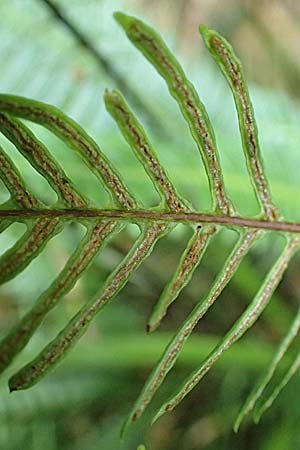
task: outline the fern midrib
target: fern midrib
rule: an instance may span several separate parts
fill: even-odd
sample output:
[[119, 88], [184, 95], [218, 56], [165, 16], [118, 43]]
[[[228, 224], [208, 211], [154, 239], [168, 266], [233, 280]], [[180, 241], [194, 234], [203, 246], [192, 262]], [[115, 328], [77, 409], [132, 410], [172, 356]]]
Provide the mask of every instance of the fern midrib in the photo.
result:
[[257, 218], [253, 218], [237, 216], [228, 216], [215, 214], [194, 212], [167, 212], [140, 210], [117, 210], [89, 208], [87, 209], [50, 209], [18, 210], [14, 209], [8, 210], [0, 210], [0, 220], [16, 218], [23, 222], [34, 218], [47, 217], [51, 218], [56, 217], [64, 219], [85, 219], [89, 218], [108, 219], [119, 219], [134, 223], [148, 221], [156, 222], [183, 223], [195, 224], [208, 223], [217, 224], [237, 228], [249, 228], [290, 233], [300, 233], [300, 222], [280, 221], [269, 221]]

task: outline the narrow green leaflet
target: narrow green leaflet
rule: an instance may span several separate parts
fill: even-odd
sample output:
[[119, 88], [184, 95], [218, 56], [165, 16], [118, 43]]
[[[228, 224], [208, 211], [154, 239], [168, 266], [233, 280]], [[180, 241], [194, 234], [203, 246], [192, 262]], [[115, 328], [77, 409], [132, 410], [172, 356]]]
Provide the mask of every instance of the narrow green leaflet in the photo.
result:
[[0, 173], [1, 179], [7, 188], [11, 196], [11, 200], [17, 207], [27, 209], [38, 208], [42, 203], [31, 193], [27, 189], [18, 170], [12, 161], [0, 146]]
[[300, 307], [297, 313], [286, 336], [282, 341], [277, 350], [270, 364], [265, 372], [257, 382], [239, 413], [234, 425], [234, 430], [237, 432], [242, 421], [253, 409], [258, 400], [262, 395], [266, 387], [273, 376], [277, 367], [293, 341], [297, 335], [299, 331], [300, 327]]
[[279, 283], [290, 260], [299, 248], [300, 244], [299, 236], [288, 239], [284, 250], [276, 262], [260, 288], [257, 294], [246, 310], [221, 341], [203, 362], [197, 370], [193, 372], [178, 390], [173, 397], [168, 400], [160, 409], [156, 415], [154, 421], [166, 412], [172, 411], [184, 398], [199, 382], [228, 348], [235, 342], [251, 327], [261, 314], [269, 302], [274, 291]]
[[63, 295], [70, 291], [81, 274], [87, 268], [103, 246], [106, 245], [113, 232], [121, 227], [114, 221], [102, 222], [97, 223], [89, 229], [79, 245], [67, 262], [64, 268], [50, 286], [37, 300], [33, 306], [21, 320], [16, 324], [5, 338], [0, 343], [0, 372], [2, 372], [12, 361], [17, 354], [23, 349], [46, 315], [57, 303]]
[[250, 231], [242, 235], [228, 258], [222, 270], [204, 299], [197, 304], [168, 345], [159, 361], [152, 371], [133, 407], [123, 428], [123, 433], [130, 422], [135, 421], [139, 418], [151, 400], [164, 379], [175, 363], [184, 344], [199, 321], [213, 304], [217, 299], [236, 271], [239, 265], [253, 243], [259, 237], [260, 231]]
[[0, 94], [0, 111], [4, 111], [14, 116], [22, 118], [42, 125], [47, 128], [64, 141], [71, 149], [75, 150], [91, 170], [103, 183], [108, 192], [112, 197], [116, 204], [125, 208], [134, 208], [138, 205], [127, 189], [120, 176], [92, 138], [75, 122], [55, 107], [36, 101], [22, 97], [3, 94]]
[[168, 208], [172, 211], [189, 211], [190, 209], [184, 200], [180, 198], [168, 176], [165, 170], [160, 163], [150, 142], [142, 126], [129, 107], [120, 93], [116, 91], [109, 92], [107, 89], [104, 96], [106, 108], [114, 119], [119, 127], [124, 137], [134, 152], [137, 157], [141, 162], [161, 197], [165, 200], [162, 209]]
[[174, 302], [182, 290], [189, 282], [194, 272], [198, 266], [203, 256], [212, 236], [217, 231], [215, 226], [201, 228], [200, 225], [194, 232], [187, 245], [176, 269], [170, 281], [166, 286], [154, 308], [147, 325], [147, 330], [150, 332], [154, 331], [159, 325], [164, 316], [167, 314], [168, 307]]
[[[160, 163], [150, 142], [142, 126], [132, 112], [122, 96], [116, 91], [110, 92], [106, 90], [105, 97], [105, 101], [106, 107], [118, 125], [123, 135], [143, 165], [157, 190], [164, 201], [162, 207], [164, 210], [167, 208], [175, 212], [188, 212], [190, 208], [185, 201], [180, 198], [166, 172]], [[152, 331], [159, 323], [162, 318], [166, 313], [168, 306], [176, 299], [180, 292], [190, 279], [194, 271], [200, 262], [209, 242], [210, 238], [215, 231], [215, 227], [204, 227], [198, 226], [194, 231], [193, 235], [180, 261], [177, 269], [162, 297], [155, 308], [154, 315], [151, 319], [147, 327], [148, 331]]]
[[63, 225], [58, 218], [53, 218], [51, 219], [46, 218], [37, 220], [33, 223], [28, 225], [26, 232], [22, 235], [20, 239], [0, 257], [0, 285], [12, 279], [27, 267], [30, 263], [44, 248], [50, 239], [51, 239], [62, 230]]
[[96, 314], [102, 310], [115, 296], [126, 283], [131, 275], [151, 252], [158, 239], [162, 237], [164, 233], [168, 231], [167, 225], [162, 224], [150, 225], [144, 229], [134, 245], [112, 274], [108, 278], [103, 288], [102, 294], [90, 300], [76, 315], [60, 333], [34, 360], [29, 363], [10, 379], [9, 384], [11, 390], [26, 389], [33, 385], [58, 363], [64, 357], [77, 341], [84, 333]]
[[[77, 191], [62, 169], [45, 147], [26, 126], [16, 119], [12, 118], [6, 114], [0, 113], [0, 130], [17, 148], [40, 174], [45, 177], [58, 196], [59, 200], [59, 204], [73, 208], [81, 208], [87, 206], [87, 202]], [[0, 257], [0, 283], [3, 283], [13, 278], [26, 267], [42, 250], [50, 239], [56, 234], [60, 232], [63, 226], [59, 219], [55, 217], [51, 219], [40, 219], [29, 225], [27, 230], [21, 238], [7, 251]], [[9, 188], [15, 190], [20, 188], [20, 176], [16, 168], [10, 160], [2, 153], [2, 162], [5, 168], [4, 180]], [[27, 193], [27, 200], [31, 202], [31, 208], [36, 208], [42, 204], [36, 200], [33, 201], [32, 193], [29, 198]], [[13, 199], [16, 195], [14, 191]]]
[[219, 33], [204, 26], [200, 26], [200, 31], [207, 47], [226, 78], [233, 93], [237, 111], [243, 147], [251, 180], [263, 213], [267, 219], [274, 220], [278, 218], [278, 212], [272, 201], [263, 167], [258, 137], [258, 132], [253, 109], [243, 71], [242, 64], [236, 56], [232, 47]]
[[88, 205], [87, 203], [77, 191], [75, 187], [64, 172], [45, 147], [24, 124], [6, 114], [0, 113], [0, 130], [17, 148], [40, 174], [45, 177], [58, 196], [60, 201], [64, 204], [74, 208], [82, 208]]
[[[17, 242], [17, 243], [0, 257], [0, 284], [1, 284], [13, 278], [31, 262], [53, 236], [60, 231], [59, 221], [56, 217], [52, 219], [44, 219], [38, 220], [32, 223], [27, 223], [27, 231]], [[14, 206], [20, 208], [37, 208], [41, 206], [41, 202], [31, 193], [26, 188], [19, 172], [14, 164], [0, 146], [0, 172], [1, 178], [11, 195], [11, 200]], [[2, 231], [12, 223], [7, 221], [2, 224]]]
[[177, 102], [183, 115], [186, 120], [203, 159], [210, 185], [210, 189], [213, 201], [213, 208], [225, 214], [233, 213], [233, 209], [225, 191], [216, 145], [216, 141], [213, 129], [209, 118], [205, 108], [200, 100], [197, 92], [192, 84], [187, 78], [182, 68], [159, 35], [150, 27], [136, 18], [117, 12], [114, 16], [123, 28], [131, 41], [153, 65], [159, 73], [165, 80], [171, 94]]

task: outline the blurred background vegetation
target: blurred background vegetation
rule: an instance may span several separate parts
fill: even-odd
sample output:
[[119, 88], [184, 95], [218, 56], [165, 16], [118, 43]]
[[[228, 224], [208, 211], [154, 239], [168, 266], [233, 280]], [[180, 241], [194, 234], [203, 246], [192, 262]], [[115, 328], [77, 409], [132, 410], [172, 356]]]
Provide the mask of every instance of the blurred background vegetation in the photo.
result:
[[[199, 22], [214, 27], [231, 41], [244, 64], [257, 116], [267, 172], [274, 198], [288, 220], [300, 220], [299, 198], [300, 84], [300, 3], [295, 0], [120, 0], [59, 0], [54, 3], [64, 15], [89, 41], [85, 46], [43, 0], [1, 0], [0, 5], [0, 91], [31, 97], [56, 105], [84, 126], [122, 173], [129, 186], [148, 207], [157, 203], [156, 193], [105, 110], [102, 95], [106, 87], [120, 87], [143, 121], [160, 157], [180, 191], [200, 210], [209, 209], [209, 195], [201, 161], [184, 122], [160, 78], [128, 41], [111, 17], [116, 9], [137, 15], [151, 23], [163, 34], [195, 84], [215, 126], [228, 191], [242, 214], [257, 214], [257, 208], [246, 173], [233, 103], [229, 90], [201, 43], [198, 32]], [[179, 225], [170, 235], [159, 243], [151, 256], [131, 279], [126, 287], [94, 323], [72, 353], [52, 375], [30, 390], [9, 395], [6, 386], [9, 373], [3, 374], [0, 389], [0, 448], [8, 450], [134, 450], [143, 442], [149, 450], [289, 450], [300, 449], [299, 376], [293, 379], [257, 427], [247, 422], [236, 436], [232, 430], [233, 421], [242, 402], [259, 374], [267, 364], [296, 311], [300, 293], [299, 274], [299, 257], [295, 259], [264, 315], [243, 340], [235, 345], [182, 404], [153, 427], [148, 427], [152, 411], [204, 357], [235, 320], [252, 297], [283, 243], [281, 239], [270, 236], [256, 245], [216, 304], [197, 328], [150, 410], [121, 443], [119, 439], [120, 427], [152, 367], [172, 334], [207, 289], [222, 265], [236, 238], [233, 232], [225, 231], [214, 239], [192, 281], [171, 309], [160, 330], [148, 337], [145, 332], [145, 324], [152, 307], [170, 276], [189, 237], [189, 230]], [[83, 234], [83, 227], [70, 223], [62, 233], [49, 243], [46, 250], [19, 277], [0, 288], [0, 322], [3, 335], [29, 307], [57, 274]], [[97, 258], [95, 263], [45, 322], [14, 366], [13, 371], [34, 355], [49, 341], [77, 310], [103, 283], [106, 277], [130, 247], [137, 235], [136, 226], [127, 226]], [[37, 126], [32, 128], [47, 145], [82, 191], [100, 207], [107, 205], [109, 200], [104, 190], [62, 143]], [[47, 203], [55, 201], [55, 195], [44, 181], [2, 136], [1, 142], [19, 167], [31, 189]], [[0, 235], [1, 250], [9, 248], [24, 231], [22, 224], [15, 224]], [[295, 347], [281, 365], [279, 372], [285, 369], [299, 342], [295, 342]], [[9, 195], [1, 183], [0, 199], [3, 203]]]

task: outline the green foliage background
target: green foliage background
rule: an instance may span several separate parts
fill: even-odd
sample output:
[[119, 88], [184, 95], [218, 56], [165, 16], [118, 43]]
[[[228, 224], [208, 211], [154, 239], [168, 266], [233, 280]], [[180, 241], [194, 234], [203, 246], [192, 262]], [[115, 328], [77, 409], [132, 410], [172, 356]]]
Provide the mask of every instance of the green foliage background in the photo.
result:
[[[7, 373], [3, 378], [0, 393], [0, 448], [8, 449], [133, 450], [144, 441], [148, 450], [287, 449], [300, 448], [298, 376], [287, 387], [259, 426], [245, 425], [237, 436], [232, 431], [233, 420], [253, 381], [267, 364], [295, 312], [299, 297], [298, 259], [294, 261], [272, 302], [257, 325], [225, 357], [178, 409], [150, 429], [146, 417], [128, 436], [124, 442], [119, 441], [120, 427], [147, 375], [174, 330], [209, 286], [232, 246], [235, 236], [228, 230], [215, 238], [191, 283], [181, 295], [159, 331], [148, 337], [144, 331], [147, 316], [172, 272], [188, 239], [188, 233], [180, 225], [168, 238], [161, 241], [155, 251], [132, 278], [113, 304], [106, 309], [64, 363], [47, 379], [31, 390], [8, 395], [5, 384]], [[100, 70], [91, 56], [79, 46], [61, 24], [53, 19], [40, 0], [5, 0], [0, 3], [0, 55], [2, 63], [0, 74], [1, 91], [30, 97], [56, 105], [84, 126], [118, 168], [128, 184], [148, 206], [156, 203], [156, 194], [105, 110], [102, 98], [105, 87], [115, 87], [115, 81]], [[207, 209], [209, 199], [207, 182], [200, 159], [183, 121], [162, 82], [153, 70], [128, 42], [112, 19], [112, 12], [117, 9], [140, 15], [147, 20], [147, 11], [133, 2], [100, 0], [57, 2], [124, 76], [153, 112], [166, 131], [163, 136], [143, 118], [159, 156], [182, 194], [200, 210]], [[257, 117], [265, 164], [274, 198], [287, 219], [300, 221], [299, 198], [299, 121], [300, 107], [298, 98], [258, 85], [250, 86]], [[257, 213], [246, 171], [231, 94], [213, 64], [203, 53], [192, 58], [182, 50], [180, 58], [189, 76], [194, 82], [209, 112], [216, 131], [228, 190], [240, 212], [248, 215]], [[164, 396], [196, 365], [237, 317], [256, 291], [272, 259], [283, 245], [280, 240], [273, 242], [272, 250], [264, 238], [244, 262], [230, 285], [188, 343], [176, 369], [159, 395]], [[70, 225], [47, 245], [47, 250], [35, 260], [25, 272], [0, 289], [0, 322], [3, 334], [54, 278], [83, 234], [82, 227]], [[67, 321], [104, 280], [114, 266], [128, 250], [137, 233], [135, 226], [128, 226], [97, 259], [97, 265], [85, 274], [59, 307], [51, 313], [22, 356], [16, 362], [15, 367], [36, 353]], [[56, 156], [80, 190], [102, 207], [107, 200], [106, 193], [60, 142], [38, 127], [33, 128]], [[54, 192], [2, 136], [1, 141], [20, 169], [33, 192], [50, 203]], [[11, 246], [24, 229], [16, 224], [0, 235], [0, 246], [3, 251]], [[169, 29], [164, 34], [174, 50], [181, 37]], [[1, 183], [0, 200], [4, 201], [8, 194]], [[166, 15], [165, 1], [155, 6]], [[289, 363], [286, 357], [280, 371]]]

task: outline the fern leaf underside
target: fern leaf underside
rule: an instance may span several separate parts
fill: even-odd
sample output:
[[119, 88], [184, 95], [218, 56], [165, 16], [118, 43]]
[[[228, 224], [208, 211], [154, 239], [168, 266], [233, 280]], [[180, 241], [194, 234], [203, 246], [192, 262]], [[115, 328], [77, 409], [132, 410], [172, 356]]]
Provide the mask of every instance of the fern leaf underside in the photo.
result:
[[[203, 377], [228, 348], [254, 324], [270, 300], [290, 261], [300, 246], [300, 226], [283, 221], [273, 201], [264, 171], [254, 113], [241, 64], [229, 43], [216, 32], [205, 27], [199, 27], [205, 44], [228, 82], [236, 104], [243, 149], [252, 186], [260, 207], [259, 218], [241, 218], [235, 209], [226, 191], [214, 131], [206, 110], [197, 92], [180, 65], [161, 38], [153, 29], [136, 18], [116, 12], [115, 17], [131, 41], [151, 63], [165, 81], [171, 95], [177, 104], [197, 146], [207, 173], [212, 201], [212, 210], [208, 213], [197, 213], [187, 199], [181, 198], [160, 161], [142, 126], [120, 93], [116, 91], [106, 91], [104, 96], [105, 106], [152, 182], [160, 197], [160, 205], [147, 211], [126, 186], [120, 175], [93, 139], [76, 123], [54, 107], [32, 100], [4, 94], [0, 94], [0, 131], [47, 181], [57, 195], [57, 202], [49, 208], [29, 191], [14, 164], [4, 150], [0, 147], [0, 177], [10, 193], [10, 199], [0, 208], [0, 231], [4, 231], [15, 220], [25, 223], [27, 230], [0, 258], [0, 283], [6, 282], [25, 269], [53, 237], [61, 231], [68, 220], [80, 221], [86, 228], [86, 233], [58, 276], [24, 316], [0, 342], [0, 370], [5, 370], [28, 342], [47, 314], [72, 287], [103, 248], [130, 220], [140, 227], [140, 235], [128, 253], [110, 275], [94, 297], [87, 302], [56, 337], [31, 361], [17, 372], [9, 381], [10, 391], [31, 387], [60, 361], [83, 334], [93, 319], [120, 291], [133, 273], [152, 251], [157, 241], [165, 236], [181, 221], [191, 228], [193, 233], [173, 275], [161, 295], [148, 321], [148, 332], [156, 329], [172, 304], [189, 281], [200, 262], [213, 236], [225, 226], [231, 227], [238, 235], [238, 240], [208, 292], [197, 304], [177, 331], [149, 376], [123, 428], [139, 418], [174, 365], [184, 344], [199, 321], [218, 298], [255, 242], [269, 230], [276, 230], [285, 237], [286, 244], [253, 300], [220, 342], [157, 413], [155, 419], [165, 412], [173, 409]], [[99, 210], [79, 193], [58, 162], [21, 119], [42, 125], [67, 144], [69, 149], [76, 152], [87, 166], [102, 183], [109, 194], [111, 203], [111, 210]], [[236, 420], [235, 429], [262, 396], [280, 361], [299, 331], [299, 311], [268, 369], [250, 395]], [[300, 365], [298, 356], [284, 377], [268, 399], [263, 401], [256, 411], [256, 420], [267, 409]]]

